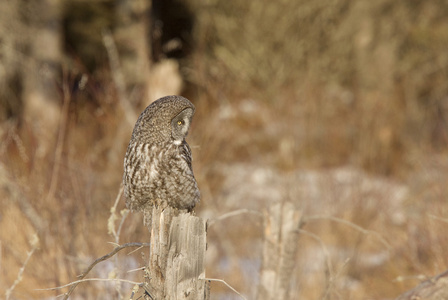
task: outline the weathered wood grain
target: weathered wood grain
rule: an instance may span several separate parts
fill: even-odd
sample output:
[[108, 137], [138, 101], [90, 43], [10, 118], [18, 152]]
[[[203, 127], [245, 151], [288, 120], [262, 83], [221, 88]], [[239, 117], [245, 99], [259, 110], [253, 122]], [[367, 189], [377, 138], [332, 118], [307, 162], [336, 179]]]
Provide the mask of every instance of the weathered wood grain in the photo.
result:
[[145, 211], [145, 219], [149, 222], [147, 225], [151, 233], [151, 244], [148, 265], [148, 279], [149, 290], [153, 299], [194, 299], [201, 300], [208, 299], [209, 295], [209, 288], [205, 278], [206, 225], [204, 220], [189, 213], [179, 211], [169, 207], [163, 209], [159, 208], [153, 208], [152, 211]]
[[264, 233], [264, 239], [262, 265], [257, 299], [263, 299], [267, 300], [274, 299], [289, 299], [290, 283], [292, 274], [296, 261], [296, 255], [298, 244], [298, 235], [302, 214], [292, 203], [288, 202], [278, 203], [271, 206], [265, 218]]

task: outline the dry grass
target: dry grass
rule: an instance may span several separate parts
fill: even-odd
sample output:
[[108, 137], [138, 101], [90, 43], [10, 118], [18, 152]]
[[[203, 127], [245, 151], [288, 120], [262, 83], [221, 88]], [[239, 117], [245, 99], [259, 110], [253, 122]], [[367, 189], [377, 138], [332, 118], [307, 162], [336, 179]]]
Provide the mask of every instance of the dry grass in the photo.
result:
[[448, 58], [444, 51], [448, 38], [443, 15], [448, 9], [445, 5], [438, 6], [437, 2], [393, 3], [386, 1], [312, 1], [299, 1], [230, 3], [225, 1], [216, 1], [211, 4], [196, 4], [198, 15], [199, 54], [197, 58], [198, 74], [192, 80], [206, 89], [220, 104], [247, 97], [254, 98], [258, 102], [266, 102], [276, 117], [296, 121], [296, 128], [281, 135], [289, 134], [300, 139], [297, 156], [313, 161], [320, 165], [330, 165], [353, 162], [371, 171], [386, 174], [399, 173], [414, 153], [446, 145], [447, 135], [445, 122], [447, 85], [445, 81]]
[[[255, 295], [260, 265], [262, 226], [260, 215], [271, 202], [286, 200], [297, 202], [302, 206], [306, 217], [321, 216], [307, 222], [301, 235], [295, 275], [291, 280], [292, 296], [309, 299], [344, 299], [389, 299], [416, 285], [422, 277], [434, 275], [448, 268], [446, 227], [448, 211], [447, 113], [448, 24], [446, 3], [438, 1], [395, 2], [391, 1], [233, 1], [205, 1], [188, 0], [195, 15], [194, 52], [180, 64], [187, 83], [185, 95], [195, 103], [197, 111], [188, 140], [193, 152], [195, 172], [203, 198], [197, 209], [197, 215], [213, 219], [231, 211], [246, 209], [241, 213], [216, 221], [208, 232], [207, 277], [222, 279], [250, 299]], [[99, 68], [90, 73], [86, 89], [70, 95], [58, 159], [56, 147], [41, 161], [35, 154], [39, 143], [32, 123], [5, 121], [1, 126], [0, 168], [0, 290], [5, 291], [12, 286], [33, 245], [31, 241], [35, 232], [39, 237], [39, 247], [30, 258], [20, 281], [12, 292], [11, 299], [53, 297], [66, 291], [38, 291], [34, 289], [63, 285], [77, 278], [91, 262], [112, 250], [118, 237], [108, 235], [108, 219], [121, 182], [123, 157], [132, 128], [125, 119], [126, 112], [120, 103], [109, 69]], [[129, 255], [119, 254], [116, 261], [98, 264], [92, 276], [141, 280], [143, 273], [125, 273], [143, 264], [142, 251]], [[117, 286], [113, 283], [82, 283], [73, 294], [83, 298], [111, 298], [131, 294], [131, 285]], [[118, 242], [147, 242], [147, 234], [139, 215], [131, 214], [124, 222]], [[212, 286], [212, 299], [238, 299], [225, 285], [215, 282]], [[169, 75], [163, 75], [157, 82], [170, 81]], [[367, 231], [362, 231], [343, 222], [349, 222]], [[117, 212], [124, 208], [123, 200], [117, 207]]]

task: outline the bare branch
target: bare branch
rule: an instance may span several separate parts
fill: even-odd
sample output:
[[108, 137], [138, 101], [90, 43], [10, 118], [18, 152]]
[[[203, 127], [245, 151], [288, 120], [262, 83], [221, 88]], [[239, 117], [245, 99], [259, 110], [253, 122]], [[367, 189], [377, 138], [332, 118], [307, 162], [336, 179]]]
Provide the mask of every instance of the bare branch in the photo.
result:
[[224, 220], [225, 219], [243, 214], [251, 214], [256, 215], [260, 217], [263, 217], [263, 214], [257, 211], [246, 209], [240, 209], [238, 210], [232, 211], [224, 214], [214, 219], [210, 219], [208, 222], [208, 227], [212, 226], [215, 222]]
[[420, 275], [404, 276], [399, 276], [395, 278], [392, 282], [403, 282], [407, 280], [414, 280], [416, 279], [420, 281], [423, 281], [428, 279], [428, 277], [422, 274], [418, 274]]
[[120, 64], [118, 51], [115, 44], [112, 34], [109, 30], [105, 29], [102, 33], [103, 41], [105, 47], [108, 54], [109, 61], [110, 67], [113, 77], [114, 82], [116, 86], [118, 94], [119, 102], [122, 107], [124, 111], [126, 120], [130, 125], [134, 125], [135, 121], [137, 117], [135, 112], [131, 105], [127, 100], [126, 91], [126, 86], [124, 76]]
[[63, 98], [64, 100], [60, 119], [59, 130], [57, 139], [57, 143], [55, 153], [55, 159], [51, 177], [50, 185], [47, 196], [47, 200], [53, 197], [58, 183], [59, 175], [58, 177], [60, 167], [65, 136], [66, 127], [67, 123], [69, 109], [71, 98], [69, 89], [67, 79], [65, 79], [62, 84], [63, 94]]
[[429, 214], [427, 214], [430, 218], [436, 220], [446, 223], [448, 223], [448, 219], [447, 218], [443, 218], [435, 215]]
[[[133, 284], [134, 285], [140, 285], [143, 283], [135, 282], [130, 280], [113, 278], [114, 279], [102, 278], [88, 278], [86, 279], [82, 279], [72, 282], [68, 284], [56, 287], [43, 289], [36, 289], [34, 290], [41, 291], [45, 291], [58, 290], [66, 287], [73, 286], [71, 287], [78, 285], [79, 283], [93, 281], [116, 281]], [[68, 298], [69, 294], [67, 293], [64, 298], [64, 299]]]
[[333, 268], [331, 263], [330, 256], [329, 252], [325, 244], [322, 239], [318, 236], [308, 231], [300, 229], [297, 230], [302, 234], [312, 238], [313, 239], [318, 242], [324, 253], [326, 264], [327, 272], [330, 276], [330, 278], [333, 277]]
[[243, 299], [247, 300], [247, 298], [246, 298], [240, 293], [229, 284], [225, 281], [221, 279], [208, 278], [204, 278], [204, 280], [219, 282], [220, 282], [224, 284], [230, 289], [237, 294]]
[[31, 257], [34, 253], [37, 248], [39, 243], [37, 234], [36, 236], [35, 234], [32, 241], [33, 247], [29, 253], [28, 251], [28, 255], [19, 271], [17, 278], [9, 289], [6, 290], [5, 295], [5, 299], [8, 300], [16, 286], [20, 283], [23, 278], [23, 274], [26, 266]]
[[[67, 299], [80, 282], [83, 282], [83, 280], [87, 274], [91, 271], [94, 266], [100, 262], [108, 259], [116, 254], [116, 253], [125, 248], [132, 247], [137, 247], [148, 246], [151, 244], [147, 243], [127, 243], [115, 248], [114, 250], [107, 254], [95, 260], [82, 274], [77, 277], [81, 279], [79, 280], [63, 286], [55, 288], [51, 288], [53, 289], [57, 289], [69, 286], [71, 286], [70, 290], [65, 294], [64, 299], [65, 300]], [[111, 280], [116, 280], [128, 282], [135, 284], [134, 282], [127, 281], [119, 279], [113, 279]]]
[[128, 270], [127, 273], [132, 273], [132, 272], [144, 270], [146, 267], [139, 267], [141, 268], [131, 269], [133, 270]]
[[[339, 274], [340, 273], [335, 274], [335, 273], [332, 266], [329, 252], [325, 244], [322, 239], [318, 236], [310, 232], [305, 230], [299, 229], [299, 232], [304, 235], [306, 235], [312, 238], [317, 241], [320, 245], [324, 253], [326, 264], [326, 272], [325, 270], [326, 278], [326, 287], [323, 295], [320, 299], [328, 299], [331, 289], [334, 284], [335, 279]], [[346, 261], [343, 266], [345, 266], [349, 260], [346, 260]]]
[[107, 225], [108, 229], [108, 233], [114, 237], [117, 244], [119, 244], [119, 237], [121, 230], [123, 224], [128, 214], [129, 210], [125, 210], [124, 214], [122, 211], [122, 218], [119, 225], [118, 230], [115, 229], [115, 222], [118, 218], [116, 213], [117, 207], [123, 193], [123, 187], [122, 184], [115, 200], [115, 204], [111, 207], [110, 212], [111, 214], [108, 220]]
[[[117, 208], [119, 202], [122, 196], [124, 188], [123, 185], [121, 185], [114, 203], [110, 210], [110, 216], [107, 222], [108, 233], [114, 237], [116, 246], [119, 246], [119, 242], [121, 230], [123, 225], [126, 218], [129, 213], [128, 209], [121, 210], [121, 220], [118, 226], [118, 229], [116, 229], [115, 221], [118, 219]], [[116, 290], [120, 297], [122, 298], [120, 282], [116, 282]], [[118, 257], [116, 255], [115, 260], [115, 270], [117, 270], [119, 265]]]
[[[422, 282], [416, 287], [400, 295], [396, 300], [407, 300], [422, 299], [431, 300], [444, 299], [448, 299], [448, 270], [438, 275], [430, 278]], [[425, 278], [423, 276], [419, 278]]]
[[369, 230], [367, 230], [353, 223], [343, 219], [330, 216], [316, 215], [314, 216], [306, 217], [303, 222], [306, 222], [316, 220], [328, 220], [340, 223], [348, 226], [366, 235], [373, 235], [380, 240], [381, 243], [390, 251], [392, 248], [390, 244], [377, 232]]
[[137, 248], [138, 249], [133, 250], [126, 255], [130, 255], [135, 252], [140, 250], [142, 248], [150, 244], [142, 244], [142, 246]]
[[122, 228], [125, 220], [129, 213], [129, 209], [125, 209], [121, 211], [121, 215], [122, 217], [117, 230], [116, 234], [117, 234], [116, 240], [118, 243], [121, 230]]

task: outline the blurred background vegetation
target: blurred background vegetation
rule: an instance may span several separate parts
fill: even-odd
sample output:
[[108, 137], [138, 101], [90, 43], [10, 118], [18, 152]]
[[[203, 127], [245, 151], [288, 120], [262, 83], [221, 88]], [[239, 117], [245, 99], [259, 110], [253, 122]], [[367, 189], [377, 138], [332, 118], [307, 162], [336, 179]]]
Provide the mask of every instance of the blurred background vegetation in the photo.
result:
[[[38, 2], [2, 1], [0, 8], [0, 291], [11, 288], [30, 251], [35, 248], [21, 280], [12, 292], [11, 299], [47, 298], [63, 292], [34, 290], [65, 284], [75, 279], [90, 262], [110, 251], [115, 238], [108, 235], [107, 220], [120, 187], [124, 154], [137, 116], [152, 100], [167, 94], [183, 94], [195, 104], [197, 110], [188, 140], [193, 152], [195, 173], [203, 196], [196, 215], [213, 219], [235, 209], [245, 208], [262, 212], [274, 201], [292, 200], [308, 215], [325, 215], [340, 218], [379, 234], [388, 246], [372, 237], [328, 220], [307, 224], [305, 228], [320, 238], [329, 250], [335, 269], [330, 284], [326, 283], [324, 263], [316, 254], [316, 241], [301, 236], [292, 296], [319, 300], [327, 289], [327, 299], [392, 299], [424, 279], [448, 269], [446, 226], [448, 209], [446, 181], [448, 177], [448, 2], [439, 0], [391, 1], [308, 0], [254, 1], [215, 0], [121, 1], [46, 0]], [[250, 299], [255, 296], [261, 255], [262, 220], [255, 215], [243, 215], [217, 222], [208, 232], [207, 277], [224, 279]], [[125, 272], [141, 265], [144, 260], [139, 253], [119, 256], [113, 263], [105, 263], [93, 276], [141, 279], [143, 275]], [[80, 286], [75, 293], [81, 298], [129, 297], [130, 287], [91, 283]], [[137, 213], [125, 218], [119, 242], [146, 242], [147, 234]], [[212, 283], [212, 299], [237, 299], [226, 287]], [[40, 241], [30, 242], [36, 233]]]

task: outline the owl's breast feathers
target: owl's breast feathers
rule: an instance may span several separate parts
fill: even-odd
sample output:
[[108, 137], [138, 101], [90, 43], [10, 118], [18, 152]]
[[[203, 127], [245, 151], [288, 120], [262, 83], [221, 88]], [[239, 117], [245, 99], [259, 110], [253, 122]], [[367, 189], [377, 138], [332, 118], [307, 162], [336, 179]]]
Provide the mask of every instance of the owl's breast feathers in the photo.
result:
[[179, 145], [172, 143], [161, 145], [141, 145], [135, 148], [136, 152], [127, 157], [132, 160], [132, 168], [125, 170], [125, 193], [127, 200], [127, 206], [133, 210], [139, 210], [148, 205], [152, 206], [160, 201], [165, 201], [169, 205], [181, 209], [192, 209], [199, 200], [200, 196], [196, 181], [193, 175], [191, 149], [185, 140]]
[[192, 155], [191, 150], [189, 146], [184, 139], [180, 146], [179, 147], [179, 153], [181, 157], [185, 160], [190, 170], [193, 172], [192, 165]]

